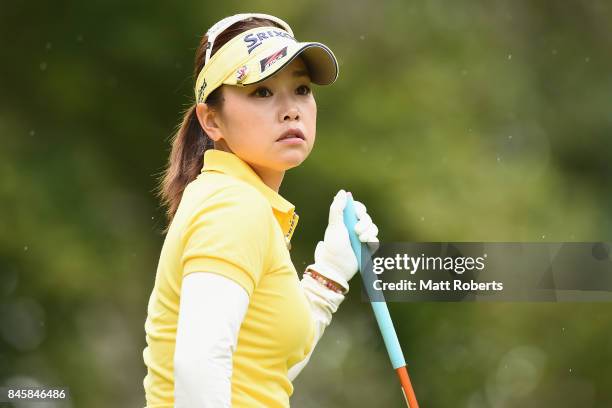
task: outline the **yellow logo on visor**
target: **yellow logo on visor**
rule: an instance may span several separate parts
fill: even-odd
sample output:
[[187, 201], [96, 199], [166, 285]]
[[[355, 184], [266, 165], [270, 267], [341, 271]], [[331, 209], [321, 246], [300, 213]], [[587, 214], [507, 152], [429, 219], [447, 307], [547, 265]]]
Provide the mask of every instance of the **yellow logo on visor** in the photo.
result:
[[198, 96], [198, 103], [200, 103], [204, 102], [203, 98], [205, 87], [206, 89], [207, 84], [205, 79], [204, 79], [200, 88], [199, 87]]

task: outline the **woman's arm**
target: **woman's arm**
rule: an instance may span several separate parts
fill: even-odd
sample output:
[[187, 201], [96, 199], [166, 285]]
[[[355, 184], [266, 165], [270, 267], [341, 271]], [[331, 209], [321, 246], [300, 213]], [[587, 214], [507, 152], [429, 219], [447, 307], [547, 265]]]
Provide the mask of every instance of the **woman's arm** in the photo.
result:
[[[332, 287], [336, 288], [341, 287], [345, 290], [342, 294], [338, 293], [305, 274], [301, 282], [303, 290], [310, 303], [316, 329], [315, 343], [311, 351], [306, 358], [290, 368], [288, 376], [292, 382], [309, 360], [315, 347], [339, 306], [349, 289], [348, 282], [358, 270], [358, 263], [351, 246], [348, 233], [343, 220], [343, 213], [347, 198], [347, 194], [344, 190], [340, 190], [334, 199], [330, 207], [329, 222], [324, 235], [324, 240], [319, 242], [315, 250], [315, 263], [306, 268], [313, 271], [327, 280], [333, 282]], [[358, 220], [355, 229], [360, 241], [368, 244], [374, 253], [378, 246], [378, 229], [367, 212], [367, 208], [360, 201], [354, 201], [355, 210]]]
[[249, 297], [245, 289], [229, 278], [214, 273], [196, 272], [185, 276], [182, 283], [174, 362], [175, 408], [197, 407], [204, 408], [212, 407], [217, 408], [231, 407], [232, 356], [237, 344], [238, 333], [249, 304]]

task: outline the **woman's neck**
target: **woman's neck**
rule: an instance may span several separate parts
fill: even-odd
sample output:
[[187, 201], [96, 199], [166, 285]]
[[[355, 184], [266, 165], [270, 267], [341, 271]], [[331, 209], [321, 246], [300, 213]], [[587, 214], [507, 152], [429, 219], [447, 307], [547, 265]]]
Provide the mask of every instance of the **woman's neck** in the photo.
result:
[[[258, 166], [247, 163], [266, 185], [276, 192], [278, 193], [281, 184], [284, 177], [285, 171], [281, 171], [281, 172]], [[219, 150], [225, 151], [234, 154], [224, 140], [219, 141], [214, 143], [214, 149]]]
[[249, 164], [249, 165], [261, 179], [265, 184], [273, 190], [278, 193], [281, 184], [284, 177], [285, 171], [280, 172], [276, 171], [266, 168], [259, 168], [256, 166]]

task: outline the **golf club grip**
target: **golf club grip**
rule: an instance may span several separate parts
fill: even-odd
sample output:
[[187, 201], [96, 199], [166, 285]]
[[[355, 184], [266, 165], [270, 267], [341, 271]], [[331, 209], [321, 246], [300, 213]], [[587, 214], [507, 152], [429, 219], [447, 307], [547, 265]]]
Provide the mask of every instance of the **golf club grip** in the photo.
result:
[[[382, 293], [376, 298], [382, 301], [370, 301], [374, 313], [393, 367], [395, 369], [400, 381], [402, 391], [406, 401], [408, 408], [418, 408], [418, 403], [409, 378], [404, 357], [385, 301]], [[358, 220], [355, 212], [352, 195], [349, 192], [343, 214], [344, 222], [349, 234], [351, 245], [357, 259], [359, 272], [364, 277], [363, 282], [369, 281], [365, 277], [365, 272], [362, 263], [363, 259], [371, 259], [370, 251], [368, 246], [362, 244], [354, 229]]]
[[[394, 370], [406, 365], [403, 354], [386, 303], [383, 297], [383, 301], [370, 301], [372, 307]], [[358, 262], [359, 273], [364, 274], [362, 259], [370, 259], [370, 255], [368, 246], [362, 244], [354, 230], [356, 224], [358, 220], [354, 208], [352, 196], [349, 193], [343, 214], [344, 218], [344, 222], [349, 234], [350, 242]], [[364, 256], [362, 258], [362, 250]]]

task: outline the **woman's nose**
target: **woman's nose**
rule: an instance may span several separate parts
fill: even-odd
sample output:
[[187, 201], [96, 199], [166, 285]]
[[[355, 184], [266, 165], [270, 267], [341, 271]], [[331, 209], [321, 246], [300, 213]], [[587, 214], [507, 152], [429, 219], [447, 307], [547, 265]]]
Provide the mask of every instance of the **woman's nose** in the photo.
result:
[[280, 116], [281, 121], [294, 120], [300, 119], [299, 118], [299, 110], [296, 108], [291, 108], [281, 113], [281, 118]]

